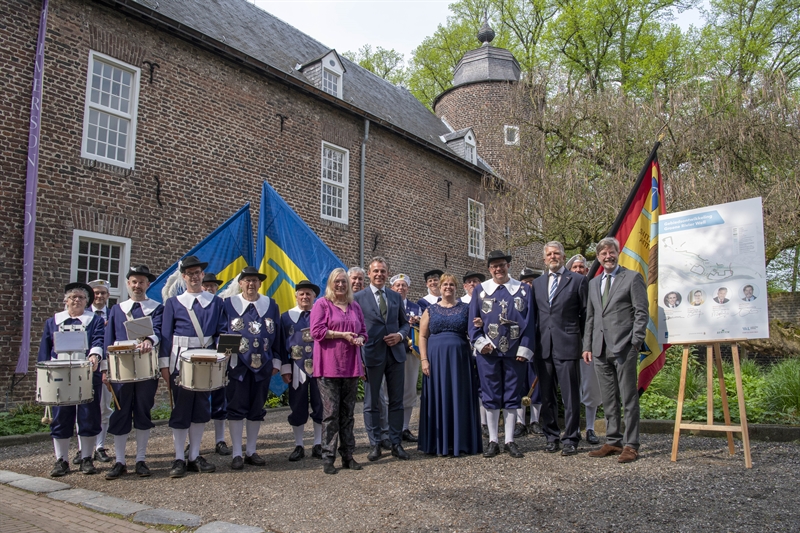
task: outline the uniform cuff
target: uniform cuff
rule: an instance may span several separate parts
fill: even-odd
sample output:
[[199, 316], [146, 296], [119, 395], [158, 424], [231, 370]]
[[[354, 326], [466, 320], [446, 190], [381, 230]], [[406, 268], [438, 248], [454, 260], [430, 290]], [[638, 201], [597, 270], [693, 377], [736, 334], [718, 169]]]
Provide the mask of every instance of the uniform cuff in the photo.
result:
[[89, 355], [97, 355], [101, 360], [103, 357], [103, 348], [101, 347], [92, 347], [90, 350]]
[[287, 374], [292, 374], [292, 365], [290, 364], [282, 364], [280, 368], [280, 372], [282, 375]]
[[157, 346], [159, 343], [159, 339], [157, 336], [153, 335], [148, 337], [151, 341], [153, 345], [153, 346]]
[[516, 356], [519, 357], [523, 357], [529, 361], [531, 361], [533, 357], [533, 351], [527, 347], [519, 346], [517, 350]]
[[170, 364], [170, 358], [168, 357], [159, 357], [158, 359], [158, 363], [159, 369], [165, 368], [169, 368]]
[[480, 353], [485, 345], [491, 345], [493, 349], [497, 347], [492, 343], [490, 339], [486, 338], [485, 336], [481, 336], [475, 341], [474, 346], [476, 352]]
[[280, 370], [281, 368], [281, 361], [277, 358], [273, 358], [272, 361], [272, 365], [274, 369]]

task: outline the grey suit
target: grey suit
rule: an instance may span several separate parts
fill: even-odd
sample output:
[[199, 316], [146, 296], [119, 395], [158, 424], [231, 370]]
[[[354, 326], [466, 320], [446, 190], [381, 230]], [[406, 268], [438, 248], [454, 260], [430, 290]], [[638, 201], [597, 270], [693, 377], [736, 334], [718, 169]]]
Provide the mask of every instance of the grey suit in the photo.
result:
[[[643, 278], [639, 273], [619, 266], [612, 283], [606, 305], [602, 306], [602, 292], [604, 284], [604, 274], [590, 280], [583, 349], [592, 353], [602, 396], [607, 425], [606, 443], [613, 446], [628, 446], [639, 450], [639, 406], [637, 365], [640, 348], [643, 344], [649, 318], [647, 292]], [[624, 407], [625, 427], [624, 442], [620, 422], [620, 396]]]
[[401, 444], [401, 437], [403, 422], [404, 367], [406, 352], [403, 341], [391, 347], [382, 340], [385, 336], [394, 333], [400, 333], [404, 339], [408, 338], [410, 331], [401, 296], [384, 285], [384, 295], [387, 305], [387, 316], [385, 320], [382, 316], [371, 285], [354, 295], [355, 301], [361, 306], [367, 330], [368, 341], [362, 350], [367, 379], [366, 388], [369, 388], [369, 404], [365, 404], [364, 416], [366, 426], [372, 430], [370, 442], [381, 443], [380, 418], [380, 404], [379, 400], [381, 384], [385, 376], [388, 399], [389, 438], [393, 444]]

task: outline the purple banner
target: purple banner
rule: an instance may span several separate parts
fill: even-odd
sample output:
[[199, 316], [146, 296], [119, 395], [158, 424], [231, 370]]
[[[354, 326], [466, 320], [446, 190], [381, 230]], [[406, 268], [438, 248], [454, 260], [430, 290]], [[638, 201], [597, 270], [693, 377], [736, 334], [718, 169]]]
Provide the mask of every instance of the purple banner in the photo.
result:
[[27, 164], [23, 248], [23, 291], [22, 295], [23, 317], [21, 346], [15, 373], [20, 374], [27, 374], [30, 353], [34, 246], [36, 221], [36, 201], [38, 186], [38, 172], [42, 92], [44, 61], [44, 51], [49, 0], [43, 0], [41, 11], [36, 53], [31, 102], [28, 157]]

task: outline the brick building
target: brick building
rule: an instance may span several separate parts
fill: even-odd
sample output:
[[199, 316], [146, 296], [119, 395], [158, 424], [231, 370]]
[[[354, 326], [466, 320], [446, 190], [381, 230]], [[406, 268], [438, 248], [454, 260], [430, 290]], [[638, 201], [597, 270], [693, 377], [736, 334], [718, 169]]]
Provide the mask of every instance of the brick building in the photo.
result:
[[[249, 200], [256, 220], [262, 180], [267, 180], [347, 265], [378, 254], [388, 258], [392, 272], [406, 271], [413, 279], [412, 296], [422, 296], [421, 272], [436, 266], [458, 274], [470, 269], [483, 270], [486, 250], [502, 245], [502, 234], [485, 227], [484, 210], [491, 197], [482, 183], [495, 173], [481, 156], [480, 128], [460, 134], [421, 105], [406, 89], [393, 86], [280, 20], [242, 0], [50, 0], [47, 12], [32, 300], [31, 368], [45, 319], [61, 308], [61, 288], [72, 279], [109, 278], [112, 298], [122, 296], [127, 265], [145, 263], [159, 273]], [[0, 70], [0, 91], [0, 166], [4, 193], [0, 199], [0, 232], [3, 275], [0, 287], [6, 306], [0, 318], [0, 378], [6, 403], [33, 399], [34, 371], [11, 391], [22, 331], [22, 264], [27, 152], [34, 64], [42, 1], [0, 0]], [[473, 151], [465, 153], [464, 144], [472, 142]], [[447, 119], [457, 124], [457, 118], [449, 111]]]

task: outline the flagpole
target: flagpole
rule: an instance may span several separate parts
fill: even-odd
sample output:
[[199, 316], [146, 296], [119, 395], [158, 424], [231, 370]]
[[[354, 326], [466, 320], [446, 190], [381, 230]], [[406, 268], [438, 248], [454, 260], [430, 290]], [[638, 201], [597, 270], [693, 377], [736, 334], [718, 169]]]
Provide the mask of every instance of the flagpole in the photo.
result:
[[[642, 168], [638, 177], [617, 217], [607, 235], [607, 237], [614, 237], [618, 231], [629, 209], [633, 202], [642, 182], [647, 174], [661, 144], [661, 141], [656, 141], [648, 158]], [[595, 276], [600, 267], [599, 260], [595, 259], [588, 273], [589, 280]]]

